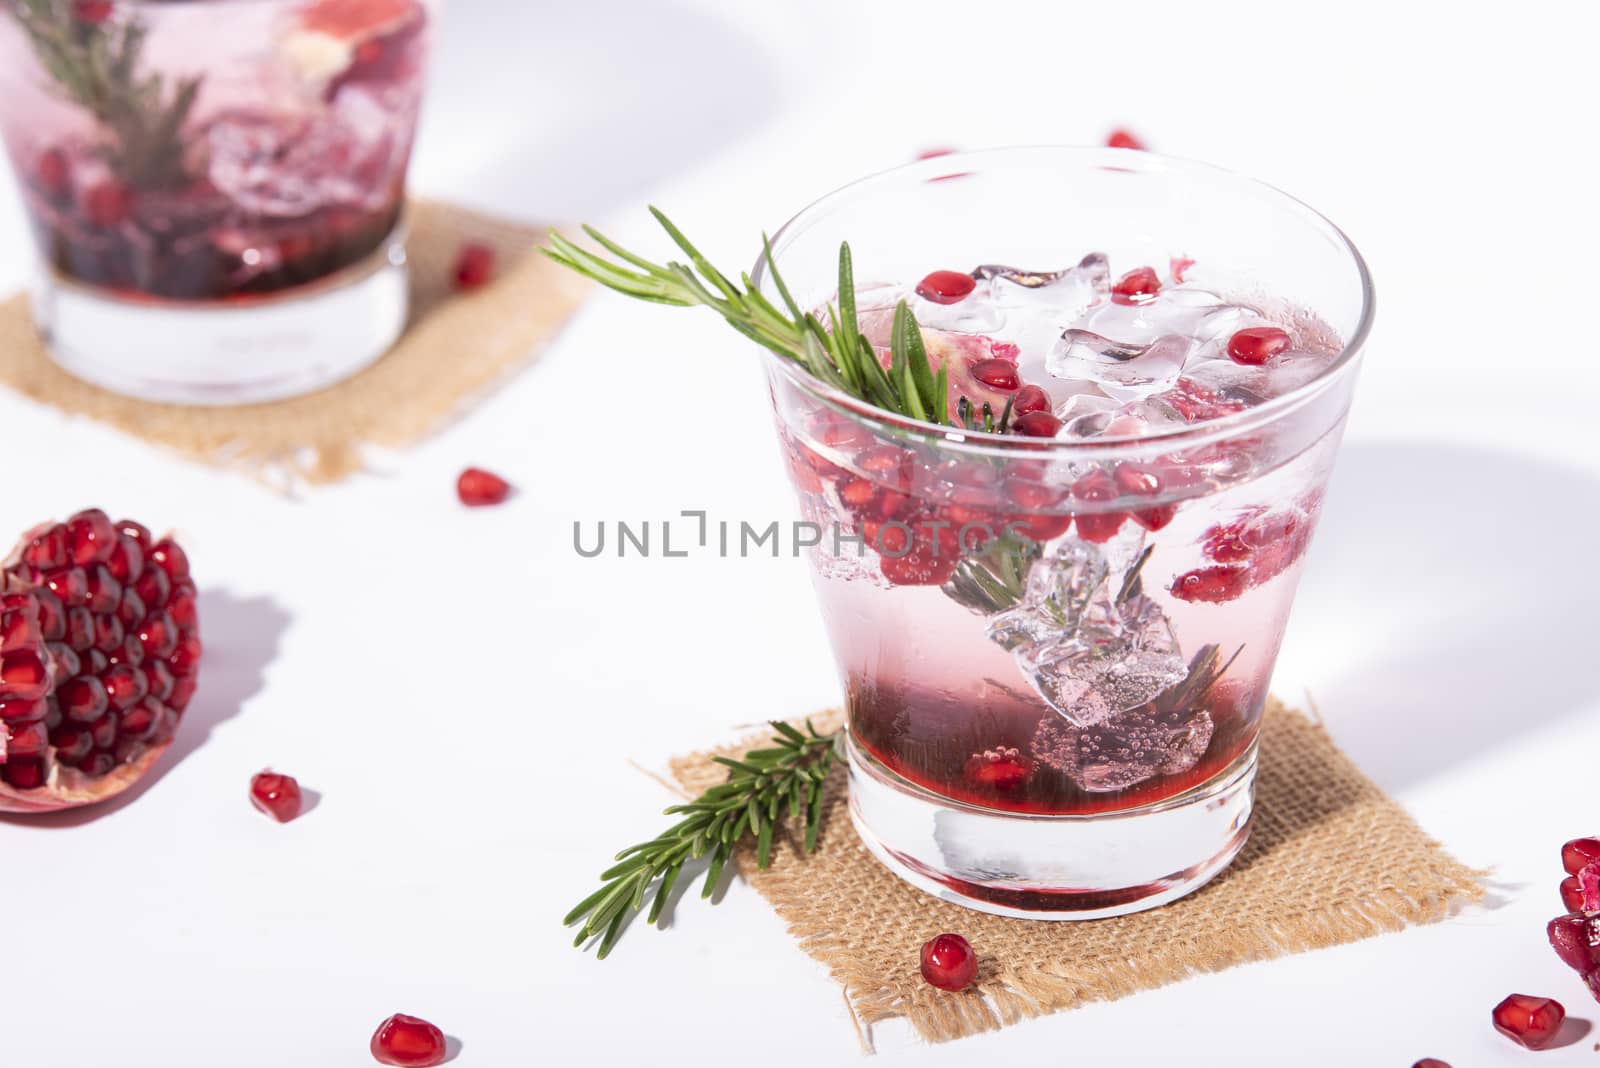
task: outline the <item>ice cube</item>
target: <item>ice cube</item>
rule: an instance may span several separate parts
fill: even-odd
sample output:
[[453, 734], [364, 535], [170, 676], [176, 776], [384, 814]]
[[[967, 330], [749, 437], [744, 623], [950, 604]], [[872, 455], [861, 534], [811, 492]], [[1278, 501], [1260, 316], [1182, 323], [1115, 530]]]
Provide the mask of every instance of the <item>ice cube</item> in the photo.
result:
[[1137, 552], [1143, 533], [1124, 533], [1103, 546], [1073, 540], [1063, 541], [1031, 567], [1021, 603], [991, 618], [988, 637], [1011, 651], [1025, 678], [1064, 720], [1078, 726], [1106, 722], [1120, 713], [1145, 704], [1186, 677], [1186, 665], [1162, 609], [1143, 593], [1135, 574], [1143, 559]]
[[1079, 726], [1046, 717], [1038, 726], [1033, 741], [1033, 753], [1040, 761], [1066, 774], [1081, 789], [1092, 794], [1125, 790], [1156, 776], [1181, 774], [1195, 766], [1208, 748], [1215, 728], [1212, 719], [1204, 709], [1147, 707], [1124, 713], [1108, 722]]
[[1189, 338], [1174, 334], [1162, 335], [1143, 342], [1116, 340], [1085, 329], [1068, 328], [1047, 356], [1045, 365], [1050, 374], [1059, 378], [1091, 382], [1108, 395], [1121, 400], [1137, 399], [1169, 388], [1176, 382], [1193, 347]]
[[989, 282], [991, 297], [1002, 308], [1025, 308], [1038, 310], [1063, 327], [1109, 297], [1109, 267], [1104, 255], [1092, 252], [1075, 266], [1057, 271], [1036, 272], [998, 265], [982, 265], [973, 271], [975, 278]]

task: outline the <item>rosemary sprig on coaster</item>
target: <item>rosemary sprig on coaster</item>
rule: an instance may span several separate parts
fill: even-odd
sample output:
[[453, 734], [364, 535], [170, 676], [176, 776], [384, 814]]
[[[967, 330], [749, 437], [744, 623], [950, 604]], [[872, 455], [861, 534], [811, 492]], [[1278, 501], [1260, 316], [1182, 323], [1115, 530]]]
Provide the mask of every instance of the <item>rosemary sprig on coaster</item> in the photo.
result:
[[143, 21], [130, 14], [90, 21], [82, 18], [72, 0], [8, 0], [13, 12], [39, 59], [64, 97], [87, 110], [106, 127], [111, 140], [100, 149], [107, 163], [122, 180], [135, 187], [154, 188], [181, 183], [186, 177], [182, 131], [200, 90], [201, 78], [179, 78], [171, 88], [160, 74], [139, 71], [148, 31]]
[[642, 907], [653, 884], [655, 888], [647, 922], [656, 923], [686, 862], [710, 855], [701, 897], [711, 898], [727, 861], [743, 838], [755, 836], [757, 865], [764, 870], [771, 864], [773, 835], [784, 820], [803, 820], [802, 848], [808, 853], [815, 849], [821, 824], [824, 783], [834, 760], [838, 733], [820, 734], [808, 720], [805, 731], [775, 720], [771, 747], [747, 751], [740, 760], [719, 756], [713, 759], [729, 769], [728, 781], [705, 791], [695, 800], [666, 808], [665, 814], [684, 817], [653, 840], [631, 846], [616, 855], [616, 863], [600, 875], [602, 886], [576, 906], [562, 921], [568, 926], [579, 925], [575, 947], [599, 934], [598, 957], [605, 958], [617, 940], [628, 917]]
[[691, 262], [656, 264], [617, 245], [590, 226], [582, 227], [587, 236], [614, 258], [606, 259], [553, 232], [544, 253], [551, 259], [614, 290], [644, 300], [679, 306], [705, 305], [720, 314], [735, 330], [804, 368], [815, 377], [855, 397], [896, 414], [948, 426], [948, 373], [943, 365], [933, 370], [920, 330], [905, 301], [896, 305], [890, 340], [890, 367], [884, 368], [874, 347], [861, 332], [856, 310], [852, 260], [848, 242], [840, 245], [837, 302], [825, 306], [826, 325], [820, 315], [800, 309], [773, 260], [770, 240], [763, 236], [767, 264], [784, 308], [779, 308], [759, 292], [748, 273], [740, 275], [741, 288], [715, 269], [664, 214], [652, 206], [651, 213]]

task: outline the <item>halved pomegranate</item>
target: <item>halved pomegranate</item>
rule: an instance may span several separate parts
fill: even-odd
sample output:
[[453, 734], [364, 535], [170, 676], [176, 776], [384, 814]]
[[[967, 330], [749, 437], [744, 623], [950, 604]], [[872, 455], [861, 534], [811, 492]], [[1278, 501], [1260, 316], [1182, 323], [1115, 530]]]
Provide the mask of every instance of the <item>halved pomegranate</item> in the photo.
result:
[[100, 510], [86, 510], [61, 523], [47, 523], [30, 530], [0, 566], [0, 805], [3, 812], [47, 812], [114, 798], [145, 774], [169, 745], [180, 718], [193, 695], [201, 653], [195, 593], [185, 552], [170, 538], [154, 540], [147, 529], [134, 521], [113, 522]]

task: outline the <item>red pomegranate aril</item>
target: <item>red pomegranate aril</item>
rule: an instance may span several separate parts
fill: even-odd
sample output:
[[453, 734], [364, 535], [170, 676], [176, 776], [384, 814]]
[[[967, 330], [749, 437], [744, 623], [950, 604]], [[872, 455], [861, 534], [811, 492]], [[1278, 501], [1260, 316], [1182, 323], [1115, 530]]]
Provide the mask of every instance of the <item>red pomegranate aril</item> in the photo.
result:
[[917, 295], [932, 302], [942, 304], [954, 304], [971, 294], [976, 287], [976, 282], [970, 274], [949, 270], [936, 270], [925, 276], [915, 289]]
[[92, 777], [100, 777], [109, 773], [116, 765], [116, 758], [110, 753], [96, 750], [80, 767], [80, 771]]
[[177, 677], [173, 684], [171, 692], [165, 703], [178, 713], [186, 709], [191, 700], [198, 681], [192, 676]]
[[158, 701], [165, 701], [170, 698], [175, 684], [175, 678], [170, 670], [164, 663], [157, 661], [147, 661], [142, 665], [141, 670], [146, 680], [147, 694]]
[[1204, 567], [1192, 570], [1176, 578], [1169, 589], [1172, 595], [1183, 601], [1218, 604], [1229, 602], [1241, 596], [1250, 587], [1250, 570], [1240, 565], [1229, 564]]
[[1564, 869], [1569, 875], [1576, 875], [1588, 864], [1600, 861], [1600, 838], [1586, 837], [1570, 840], [1563, 845], [1561, 851], [1561, 862]]
[[1017, 748], [1004, 748], [986, 750], [969, 758], [965, 768], [965, 775], [969, 783], [975, 786], [1004, 792], [1015, 790], [1028, 779], [1032, 771], [1030, 762], [1023, 758]]
[[469, 467], [461, 472], [457, 481], [457, 492], [459, 500], [465, 505], [475, 507], [501, 504], [508, 496], [511, 489], [510, 484], [494, 473], [475, 467]]
[[0, 766], [0, 778], [16, 790], [35, 790], [45, 785], [47, 776], [42, 761], [11, 758], [6, 763]]
[[161, 707], [158, 700], [147, 696], [120, 715], [120, 728], [123, 736], [143, 740], [152, 734], [160, 719]]
[[1600, 967], [1600, 913], [1587, 913], [1575, 910], [1548, 922], [1547, 937], [1552, 947], [1563, 962], [1581, 975]]
[[178, 583], [189, 577], [190, 567], [187, 556], [183, 549], [170, 539], [163, 539], [155, 544], [148, 552], [147, 557], [149, 563], [163, 572], [170, 581], [169, 585]]
[[120, 603], [123, 588], [104, 564], [97, 564], [87, 571], [87, 577], [85, 603], [91, 612], [99, 614], [115, 612]]
[[41, 721], [29, 724], [16, 726], [9, 731], [6, 753], [7, 759], [42, 759], [50, 742], [47, 725]]
[[83, 195], [82, 209], [84, 214], [94, 225], [108, 229], [118, 226], [129, 217], [131, 206], [131, 197], [127, 187], [114, 179], [105, 179], [88, 188]]
[[265, 770], [253, 776], [250, 786], [251, 801], [256, 808], [280, 822], [288, 822], [300, 814], [302, 805], [302, 794], [297, 780], [290, 776]]
[[108, 516], [98, 509], [89, 509], [73, 516], [65, 523], [72, 562], [84, 566], [107, 561], [116, 542], [117, 534]]
[[405, 1014], [396, 1014], [383, 1021], [373, 1035], [370, 1044], [371, 1055], [380, 1063], [401, 1068], [430, 1068], [443, 1063], [447, 1052], [445, 1037], [439, 1028], [423, 1019]]
[[872, 483], [862, 479], [852, 479], [840, 485], [838, 491], [841, 502], [852, 512], [861, 512], [873, 504], [877, 489]]
[[1413, 1064], [1412, 1068], [1453, 1068], [1449, 1063], [1435, 1058], [1428, 1057], [1417, 1061]]
[[40, 629], [45, 641], [59, 641], [65, 638], [67, 633], [67, 622], [65, 610], [58, 598], [44, 590], [35, 590], [35, 596], [39, 611]]
[[1564, 907], [1570, 912], [1582, 911], [1584, 904], [1584, 893], [1580, 882], [1576, 874], [1562, 879], [1559, 885], [1560, 898]]
[[62, 149], [53, 147], [41, 153], [36, 165], [35, 172], [36, 179], [41, 189], [50, 199], [59, 201], [65, 198], [70, 189], [70, 163], [68, 155]]
[[0, 730], [4, 729], [4, 724], [24, 724], [43, 720], [47, 714], [48, 704], [44, 698], [27, 699], [8, 698], [0, 701]]
[[145, 564], [145, 550], [131, 537], [119, 533], [115, 544], [105, 564], [110, 572], [119, 582], [126, 583], [135, 581], [142, 575]]
[[1051, 402], [1048, 394], [1043, 388], [1033, 384], [1026, 384], [1019, 388], [1013, 399], [1012, 410], [1013, 419], [1028, 413], [1038, 411], [1050, 411]]
[[1107, 147], [1140, 150], [1147, 150], [1147, 146], [1137, 137], [1125, 129], [1118, 128], [1112, 131], [1107, 138]]
[[151, 566], [146, 568], [143, 574], [134, 585], [135, 591], [145, 605], [153, 607], [166, 604], [171, 592], [171, 581], [163, 569]]
[[113, 0], [73, 0], [73, 16], [76, 21], [88, 25], [99, 25], [111, 17], [114, 9]]
[[65, 640], [69, 647], [78, 652], [83, 652], [92, 648], [95, 641], [94, 617], [84, 606], [76, 606], [65, 610]]
[[7, 698], [28, 700], [44, 697], [49, 688], [50, 674], [46, 665], [37, 652], [24, 649], [0, 655], [0, 687]]
[[117, 619], [124, 624], [125, 629], [141, 622], [148, 614], [145, 603], [134, 588], [126, 586], [123, 591], [123, 595], [117, 610]]
[[141, 669], [125, 664], [119, 664], [108, 668], [100, 678], [104, 686], [111, 707], [120, 711], [128, 708], [146, 696], [149, 688], [145, 674]]
[[[54, 742], [56, 746], [56, 759], [71, 767], [77, 767], [94, 749], [94, 738], [87, 727], [62, 727], [61, 731], [56, 731]], [[38, 724], [42, 730], [44, 724]]]
[[68, 536], [65, 526], [56, 524], [32, 539], [22, 552], [22, 561], [39, 570], [51, 570], [66, 566], [71, 560], [68, 544]]
[[1492, 1020], [1496, 1029], [1513, 1041], [1527, 1048], [1537, 1050], [1545, 1048], [1555, 1039], [1565, 1017], [1565, 1011], [1562, 1005], [1552, 999], [1521, 994], [1511, 994], [1492, 1009]]
[[142, 549], [147, 549], [154, 542], [151, 533], [145, 526], [133, 520], [123, 519], [114, 524], [119, 533], [131, 538]]
[[495, 251], [490, 247], [480, 243], [468, 243], [461, 248], [456, 261], [453, 274], [455, 287], [459, 292], [478, 289], [489, 283], [494, 278], [496, 263]]
[[1233, 334], [1227, 344], [1227, 353], [1233, 361], [1242, 365], [1257, 366], [1264, 364], [1290, 347], [1291, 339], [1285, 331], [1276, 327], [1254, 327], [1240, 330]]
[[68, 721], [83, 724], [93, 723], [104, 715], [110, 705], [106, 688], [100, 679], [90, 676], [77, 676], [68, 680], [57, 689], [56, 698], [61, 711]]
[[198, 616], [196, 604], [196, 592], [193, 586], [187, 582], [175, 586], [166, 607], [167, 614], [180, 631], [193, 630], [198, 624]]
[[95, 638], [94, 647], [109, 656], [119, 651], [124, 643], [126, 635], [124, 626], [116, 615], [93, 615], [93, 623], [95, 630]]
[[189, 635], [180, 640], [176, 649], [166, 661], [175, 675], [182, 677], [191, 675], [197, 670], [202, 651], [201, 643], [197, 637]]
[[45, 577], [45, 587], [67, 606], [81, 606], [88, 597], [88, 576], [81, 567], [68, 567], [48, 573]]
[[117, 740], [120, 723], [120, 715], [114, 711], [109, 711], [89, 728], [95, 749], [110, 750]]
[[1011, 433], [1025, 436], [1045, 438], [1054, 438], [1063, 425], [1061, 420], [1048, 410], [1036, 410], [1024, 413], [1019, 416], [1014, 413], [1009, 428]]
[[155, 659], [163, 659], [171, 655], [177, 647], [179, 639], [177, 627], [165, 612], [156, 612], [142, 621], [136, 632], [138, 638], [148, 656]]
[[932, 986], [948, 991], [961, 991], [968, 987], [976, 977], [978, 964], [973, 948], [965, 938], [956, 934], [944, 933], [923, 944], [920, 953], [920, 970], [925, 981]]
[[992, 358], [978, 361], [971, 366], [971, 373], [976, 380], [996, 390], [1009, 391], [1018, 389], [1022, 383], [1016, 365], [1004, 359]]
[[1147, 266], [1134, 269], [1126, 273], [1111, 288], [1112, 301], [1118, 304], [1127, 305], [1142, 304], [1154, 299], [1161, 289], [1161, 281], [1153, 268]]

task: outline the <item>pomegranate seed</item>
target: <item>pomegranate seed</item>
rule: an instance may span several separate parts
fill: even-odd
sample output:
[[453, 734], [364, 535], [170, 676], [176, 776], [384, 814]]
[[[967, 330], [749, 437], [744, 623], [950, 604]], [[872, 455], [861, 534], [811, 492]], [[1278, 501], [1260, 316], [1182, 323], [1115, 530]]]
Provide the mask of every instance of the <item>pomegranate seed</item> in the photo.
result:
[[1414, 1063], [1412, 1068], [1451, 1068], [1450, 1064], [1444, 1061], [1434, 1058], [1426, 1057]]
[[1583, 910], [1584, 900], [1583, 889], [1576, 875], [1566, 877], [1559, 883], [1559, 890], [1562, 904], [1570, 912], [1577, 912]]
[[1600, 860], [1583, 867], [1576, 877], [1580, 890], [1581, 907], [1585, 911], [1600, 912]]
[[1146, 266], [1134, 269], [1124, 275], [1111, 287], [1112, 302], [1124, 305], [1134, 305], [1146, 303], [1155, 298], [1161, 287], [1161, 282], [1154, 269]]
[[131, 208], [131, 195], [125, 186], [113, 179], [105, 179], [90, 187], [84, 194], [82, 210], [91, 223], [104, 228], [111, 228], [119, 225], [127, 219]]
[[1028, 384], [1020, 387], [1014, 397], [1012, 407], [1013, 419], [1028, 413], [1038, 411], [1049, 411], [1051, 407], [1050, 397], [1045, 390], [1036, 385]]
[[143, 573], [145, 562], [145, 551], [132, 537], [120, 533], [106, 563], [107, 568], [119, 582], [127, 583], [137, 581]]
[[457, 481], [457, 496], [463, 504], [475, 507], [501, 504], [507, 498], [511, 490], [510, 484], [500, 477], [484, 469], [469, 467], [461, 472]]
[[1018, 415], [1014, 414], [1009, 426], [1009, 432], [1019, 435], [1046, 438], [1054, 438], [1064, 424], [1051, 411], [1035, 410]]
[[44, 697], [48, 693], [50, 678], [48, 668], [38, 652], [26, 649], [0, 655], [0, 689], [6, 698], [28, 700]]
[[1592, 970], [1600, 967], [1600, 914], [1586, 914], [1577, 910], [1549, 921], [1547, 928], [1548, 940], [1561, 960], [1580, 974], [1586, 974]]
[[44, 719], [49, 705], [44, 698], [30, 700], [22, 699], [8, 699], [0, 700], [0, 722], [11, 724], [24, 724]]
[[35, 175], [39, 185], [46, 195], [53, 200], [62, 200], [70, 190], [70, 162], [65, 152], [59, 148], [50, 148], [41, 153], [36, 165]]
[[[1079, 538], [1096, 543], [1104, 543], [1116, 536], [1128, 515], [1122, 512], [1079, 512], [1075, 516]], [[1104, 470], [1094, 469], [1075, 481], [1071, 489], [1072, 495], [1079, 500], [1092, 503], [1101, 503], [1113, 500], [1119, 495], [1112, 478]]]
[[42, 761], [17, 759], [13, 758], [0, 767], [0, 777], [13, 788], [19, 790], [27, 790], [36, 789], [45, 785], [47, 776]]
[[116, 544], [117, 534], [105, 512], [96, 509], [91, 509], [79, 513], [70, 518], [65, 525], [72, 562], [81, 566], [107, 562]]
[[1500, 1002], [1492, 1011], [1492, 1021], [1498, 1031], [1518, 1044], [1530, 1049], [1543, 1049], [1554, 1040], [1565, 1017], [1565, 1010], [1561, 1004], [1551, 999], [1520, 994], [1512, 994]]
[[67, 720], [82, 724], [92, 723], [104, 715], [109, 707], [109, 698], [106, 688], [100, 679], [90, 676], [78, 676], [68, 680], [59, 687], [56, 694], [58, 705]]
[[421, 1018], [404, 1014], [396, 1014], [383, 1021], [373, 1035], [370, 1045], [372, 1055], [379, 1063], [404, 1068], [430, 1068], [443, 1063], [446, 1055], [446, 1043], [442, 1030]]
[[495, 275], [496, 259], [494, 250], [489, 246], [479, 243], [468, 243], [461, 248], [454, 267], [454, 286], [459, 291], [466, 291], [480, 288], [490, 282]]
[[853, 512], [864, 511], [875, 502], [876, 489], [871, 482], [860, 479], [852, 479], [839, 486], [839, 496], [845, 507]]
[[919, 151], [914, 158], [918, 160], [924, 160], [952, 154], [957, 150], [951, 147], [933, 147]]
[[166, 575], [170, 583], [180, 582], [189, 577], [190, 569], [186, 553], [176, 543], [169, 539], [163, 539], [155, 544], [148, 552], [148, 562]]
[[141, 524], [135, 521], [123, 519], [116, 524], [118, 532], [131, 538], [143, 549], [147, 549], [152, 544], [153, 540], [149, 530]]
[[1127, 130], [1119, 128], [1112, 131], [1106, 141], [1107, 147], [1140, 150], [1147, 150], [1147, 146], [1137, 137]]
[[1215, 565], [1192, 570], [1175, 579], [1170, 588], [1172, 595], [1183, 601], [1218, 604], [1235, 600], [1250, 588], [1250, 572], [1248, 568], [1238, 565]]
[[98, 25], [109, 19], [113, 12], [114, 6], [112, 0], [74, 0], [73, 7], [73, 16], [78, 22], [88, 25]]
[[174, 588], [167, 605], [167, 614], [180, 631], [192, 630], [198, 626], [198, 617], [196, 605], [196, 592], [193, 585], [187, 582]]
[[23, 562], [38, 570], [52, 570], [66, 566], [70, 561], [67, 530], [64, 525], [57, 524], [33, 538], [23, 550], [22, 557]]
[[1187, 272], [1194, 266], [1196, 261], [1192, 257], [1171, 257], [1169, 264], [1169, 271], [1174, 282], [1180, 284], [1185, 281]]
[[195, 635], [189, 635], [180, 640], [176, 649], [168, 659], [167, 664], [175, 675], [182, 677], [192, 676], [197, 670], [202, 651], [201, 643]]
[[990, 788], [1004, 792], [1014, 790], [1027, 780], [1032, 770], [1029, 762], [1021, 757], [1019, 749], [1002, 747], [988, 750], [970, 757], [965, 768], [965, 775], [969, 782], [981, 788]]
[[977, 973], [977, 957], [965, 937], [945, 932], [923, 944], [920, 955], [921, 974], [928, 984], [949, 991], [960, 991], [970, 985]]
[[1009, 391], [1018, 389], [1021, 384], [1020, 376], [1015, 365], [1008, 360], [995, 358], [977, 361], [971, 368], [971, 374], [977, 381], [996, 390]]
[[976, 282], [971, 275], [949, 270], [937, 270], [926, 275], [916, 288], [917, 295], [932, 302], [942, 304], [955, 304], [973, 292], [976, 287]]
[[1567, 841], [1561, 848], [1561, 860], [1563, 868], [1568, 874], [1577, 875], [1579, 871], [1589, 864], [1600, 860], [1600, 838], [1586, 837]]
[[1276, 327], [1254, 327], [1240, 330], [1232, 335], [1227, 344], [1227, 353], [1233, 361], [1243, 365], [1260, 366], [1288, 349], [1291, 343], [1290, 335]]
[[[95, 741], [89, 729], [69, 726], [57, 731], [54, 737], [54, 744], [56, 748], [56, 759], [70, 766], [76, 766], [89, 756], [95, 747]], [[42, 749], [34, 756], [42, 756]], [[12, 746], [15, 747], [16, 739], [12, 739]], [[42, 729], [43, 724], [37, 725]]]
[[290, 821], [300, 814], [302, 805], [302, 795], [297, 780], [290, 776], [265, 770], [253, 776], [250, 786], [251, 801], [256, 808], [281, 823]]

